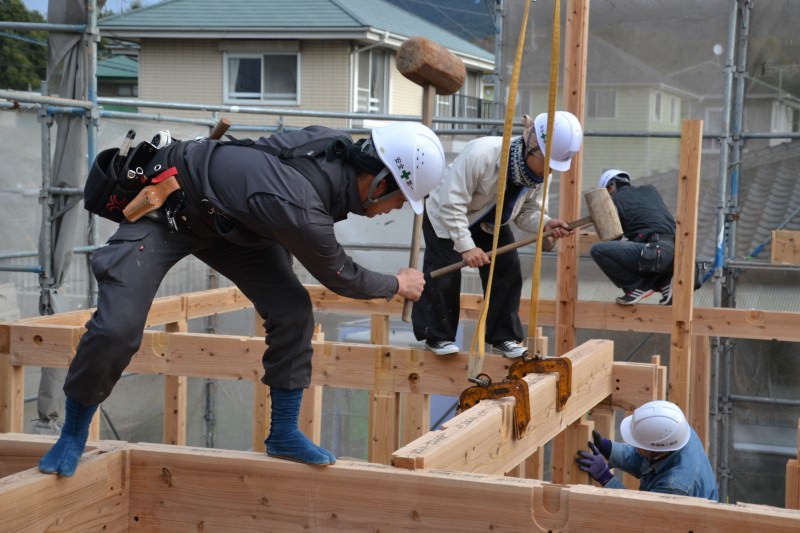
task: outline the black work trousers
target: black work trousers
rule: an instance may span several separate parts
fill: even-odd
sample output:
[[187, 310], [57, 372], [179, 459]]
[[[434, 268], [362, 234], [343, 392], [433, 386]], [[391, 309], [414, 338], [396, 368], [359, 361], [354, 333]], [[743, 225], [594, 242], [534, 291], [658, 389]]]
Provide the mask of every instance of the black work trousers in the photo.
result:
[[194, 255], [236, 284], [253, 303], [256, 311], [263, 318], [268, 342], [262, 361], [265, 371], [262, 381], [267, 385], [283, 388], [305, 388], [310, 384], [312, 351], [311, 341], [314, 323], [310, 296], [293, 272], [291, 256], [281, 244], [267, 242], [248, 247], [235, 245], [225, 240], [198, 219], [190, 227], [171, 234], [165, 222], [144, 218], [134, 223], [122, 223], [104, 246], [93, 253], [91, 261], [99, 292], [97, 309], [87, 324], [68, 372], [64, 387], [66, 396], [85, 405], [98, 404], [106, 399], [140, 345], [149, 309], [162, 280], [170, 268], [187, 255]]
[[[420, 300], [413, 305], [412, 320], [415, 337], [419, 340], [426, 340], [430, 342], [445, 340], [455, 341], [458, 326], [460, 309], [461, 270], [433, 279], [429, 276], [430, 271], [461, 261], [461, 254], [453, 249], [453, 240], [438, 238], [425, 212], [423, 220], [423, 233], [425, 244], [423, 271], [426, 275], [426, 284]], [[516, 249], [497, 256], [493, 278], [491, 298], [486, 320], [486, 342], [494, 344], [509, 340], [521, 341], [524, 337], [519, 315], [522, 281], [519, 257]], [[484, 250], [491, 250], [493, 236], [483, 231], [476, 225], [471, 232], [476, 245]], [[514, 242], [513, 234], [508, 226], [501, 226], [498, 247]], [[490, 265], [479, 267], [479, 273], [485, 293]]]
[[616, 286], [626, 291], [637, 289], [646, 290], [659, 290], [668, 284], [673, 275], [674, 247], [673, 241], [665, 241], [661, 250], [663, 256], [656, 271], [650, 268], [642, 268], [642, 251], [648, 243], [626, 240], [615, 240], [595, 243], [590, 250], [592, 258], [600, 268]]

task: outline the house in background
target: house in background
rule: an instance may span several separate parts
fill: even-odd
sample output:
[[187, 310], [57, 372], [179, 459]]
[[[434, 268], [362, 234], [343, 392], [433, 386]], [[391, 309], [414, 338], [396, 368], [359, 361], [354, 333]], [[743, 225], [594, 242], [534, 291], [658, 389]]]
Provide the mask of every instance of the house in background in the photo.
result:
[[[395, 56], [400, 45], [410, 37], [421, 36], [441, 44], [462, 59], [467, 69], [467, 80], [457, 95], [437, 97], [437, 116], [479, 117], [487, 115], [487, 102], [482, 99], [484, 75], [493, 72], [493, 54], [408, 12], [382, 0], [230, 0], [223, 2], [208, 0], [178, 0], [158, 4], [103, 19], [98, 24], [103, 38], [133, 41], [139, 44], [139, 97], [148, 100], [189, 103], [218, 104], [339, 112], [358, 112], [382, 114], [420, 115], [423, 89], [400, 74], [396, 67]], [[344, 119], [314, 119], [315, 123], [335, 127], [373, 127], [372, 121], [349, 122]], [[237, 124], [263, 124], [264, 116], [242, 114], [236, 117]], [[287, 116], [284, 122], [290, 126], [308, 125], [308, 118]]]
[[[136, 98], [138, 94], [138, 57], [129, 55], [115, 55], [110, 58], [98, 61], [96, 73], [97, 81], [97, 94], [101, 97]], [[135, 112], [135, 108], [129, 106], [111, 105], [105, 105], [104, 108], [109, 110]]]
[[[585, 131], [651, 132], [657, 134], [667, 132], [680, 132], [681, 120], [687, 116], [684, 102], [697, 98], [686, 86], [667, 77], [646, 63], [603, 39], [590, 34], [587, 55], [586, 95], [584, 125]], [[680, 139], [648, 136], [628, 137], [587, 136], [584, 141], [583, 154], [583, 188], [595, 188], [598, 175], [606, 168], [624, 168], [636, 177], [650, 174], [677, 166]], [[519, 87], [519, 114], [525, 112], [535, 114], [546, 110], [548, 98], [548, 77], [537, 74], [550, 72], [550, 54], [528, 54], [523, 65]], [[543, 43], [551, 37], [545, 35]]]
[[[800, 98], [778, 87], [748, 75], [745, 82], [745, 92], [746, 96], [743, 121], [743, 131], [778, 133], [798, 132], [800, 118]], [[698, 64], [687, 67], [669, 75], [670, 79], [689, 87], [696, 96], [690, 101], [686, 102], [688, 109], [687, 118], [703, 120], [705, 133], [715, 133], [721, 131], [724, 87], [724, 64], [716, 61], [705, 61]], [[786, 142], [791, 139], [752, 139], [747, 141], [747, 149], [753, 150]], [[717, 139], [704, 139], [704, 152], [719, 153], [719, 143]]]

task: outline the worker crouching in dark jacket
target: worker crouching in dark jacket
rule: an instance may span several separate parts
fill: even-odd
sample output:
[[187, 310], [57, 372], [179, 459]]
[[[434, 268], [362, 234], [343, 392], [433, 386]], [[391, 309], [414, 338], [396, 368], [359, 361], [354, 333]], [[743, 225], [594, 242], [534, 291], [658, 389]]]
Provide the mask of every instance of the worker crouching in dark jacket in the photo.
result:
[[624, 236], [621, 240], [598, 242], [592, 246], [590, 253], [596, 263], [615, 285], [623, 290], [625, 294], [615, 299], [618, 304], [631, 305], [639, 302], [656, 292], [661, 292], [660, 304], [669, 306], [672, 302], [672, 280], [674, 256], [674, 239], [676, 224], [657, 189], [651, 185], [632, 186], [629, 173], [619, 170], [611, 169], [604, 172], [599, 179], [598, 187], [607, 189], [617, 210]]
[[168, 145], [157, 153], [155, 165], [174, 165], [181, 188], [178, 204], [171, 202], [171, 211], [130, 223], [124, 220], [105, 246], [93, 253], [92, 266], [99, 290], [97, 310], [87, 324], [66, 378], [67, 416], [58, 442], [39, 462], [40, 471], [72, 476], [85, 446], [89, 423], [98, 405], [107, 398], [141, 342], [148, 312], [160, 283], [170, 268], [186, 255], [193, 255], [232, 281], [248, 297], [263, 320], [268, 342], [262, 360], [265, 372], [262, 381], [271, 388], [271, 429], [265, 445], [269, 455], [311, 464], [334, 464], [334, 454], [314, 444], [299, 431], [297, 424], [303, 389], [310, 385], [314, 319], [309, 295], [293, 271], [292, 255], [321, 283], [342, 296], [362, 299], [402, 297], [417, 301], [425, 284], [421, 271], [402, 267], [396, 275], [387, 275], [362, 268], [347, 255], [334, 234], [334, 224], [351, 213], [371, 217], [402, 207], [406, 201], [420, 214], [424, 196], [438, 184], [444, 168], [444, 151], [434, 132], [419, 123], [398, 123], [373, 130], [369, 139], [355, 143], [345, 133], [318, 126], [257, 140], [252, 147], [247, 142], [201, 139]]

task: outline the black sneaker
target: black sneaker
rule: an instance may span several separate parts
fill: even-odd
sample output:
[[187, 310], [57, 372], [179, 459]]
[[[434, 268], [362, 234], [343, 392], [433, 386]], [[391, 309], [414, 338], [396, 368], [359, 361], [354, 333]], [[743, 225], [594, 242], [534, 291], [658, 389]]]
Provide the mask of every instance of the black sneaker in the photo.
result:
[[672, 279], [670, 279], [669, 283], [659, 289], [658, 292], [660, 292], [662, 296], [658, 303], [660, 305], [672, 305]]
[[437, 355], [448, 355], [456, 353], [460, 351], [459, 347], [456, 343], [452, 341], [443, 340], [441, 341], [429, 341], [425, 343], [425, 348], [430, 351]]
[[620, 297], [616, 298], [616, 303], [623, 305], [630, 305], [635, 304], [641, 301], [654, 293], [652, 289], [645, 290], [639, 289], [634, 289], [626, 292], [625, 291], [625, 295]]

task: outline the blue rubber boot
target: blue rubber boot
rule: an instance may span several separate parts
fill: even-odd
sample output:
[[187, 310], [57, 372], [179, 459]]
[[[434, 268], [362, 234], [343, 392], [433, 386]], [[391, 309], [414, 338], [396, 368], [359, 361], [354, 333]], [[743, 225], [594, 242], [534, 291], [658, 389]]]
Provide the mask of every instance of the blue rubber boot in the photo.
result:
[[267, 454], [271, 456], [291, 460], [302, 463], [316, 465], [326, 465], [335, 464], [336, 458], [332, 453], [316, 445], [311, 441], [299, 430], [298, 421], [303, 393], [303, 389], [281, 389], [271, 388], [271, 424], [270, 433], [265, 441]]
[[69, 477], [73, 475], [84, 450], [92, 417], [97, 409], [97, 405], [85, 406], [67, 397], [66, 402], [66, 415], [59, 439], [39, 462], [39, 470], [44, 473], [53, 474], [58, 474], [65, 477]]

